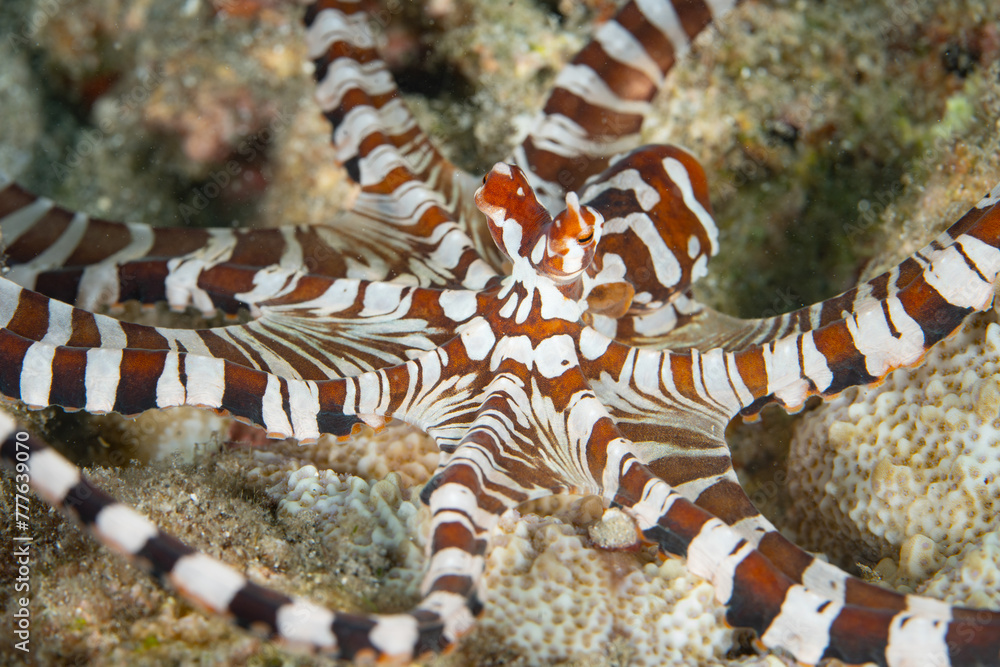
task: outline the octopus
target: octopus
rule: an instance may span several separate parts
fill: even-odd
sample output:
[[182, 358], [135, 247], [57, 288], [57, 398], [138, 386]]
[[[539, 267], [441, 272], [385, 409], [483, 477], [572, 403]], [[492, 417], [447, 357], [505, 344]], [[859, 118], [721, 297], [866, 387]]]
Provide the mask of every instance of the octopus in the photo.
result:
[[[359, 188], [347, 213], [328, 225], [246, 230], [153, 227], [109, 221], [70, 211], [7, 181], [0, 192], [0, 222], [8, 267], [0, 285], [0, 394], [26, 406], [125, 414], [184, 405], [220, 411], [263, 430], [268, 437], [311, 442], [324, 434], [348, 436], [362, 424], [381, 429], [392, 418], [429, 433], [442, 455], [420, 497], [431, 515], [422, 599], [410, 612], [393, 614], [342, 613], [268, 589], [172, 537], [92, 484], [75, 466], [6, 416], [0, 418], [4, 456], [46, 502], [69, 511], [109, 546], [160, 576], [192, 602], [266, 636], [335, 657], [403, 662], [453, 646], [483, 610], [477, 588], [499, 518], [531, 501], [563, 495], [593, 495], [632, 523], [634, 544], [650, 545], [711, 583], [731, 625], [754, 630], [761, 643], [810, 664], [831, 658], [854, 664], [989, 664], [999, 657], [1000, 617], [865, 584], [795, 546], [758, 512], [738, 482], [723, 433], [734, 416], [753, 419], [769, 404], [795, 412], [812, 396], [830, 397], [851, 386], [876, 383], [894, 368], [919, 363], [927, 349], [955, 330], [970, 313], [990, 307], [1000, 263], [1000, 186], [979, 195], [946, 231], [897, 266], [839, 295], [784, 315], [748, 320], [727, 316], [699, 302], [690, 290], [720, 246], [705, 173], [690, 151], [655, 144], [632, 149], [650, 101], [697, 34], [732, 11], [731, 2], [629, 2], [596, 30], [594, 38], [558, 76], [548, 101], [510, 161], [497, 163], [480, 181], [444, 158], [407, 110], [378, 51], [365, 7], [353, 2], [318, 2], [306, 12], [306, 46], [315, 66], [317, 102], [332, 126], [335, 157]], [[233, 314], [245, 308], [250, 321], [194, 330], [123, 323], [94, 311], [130, 300]]]

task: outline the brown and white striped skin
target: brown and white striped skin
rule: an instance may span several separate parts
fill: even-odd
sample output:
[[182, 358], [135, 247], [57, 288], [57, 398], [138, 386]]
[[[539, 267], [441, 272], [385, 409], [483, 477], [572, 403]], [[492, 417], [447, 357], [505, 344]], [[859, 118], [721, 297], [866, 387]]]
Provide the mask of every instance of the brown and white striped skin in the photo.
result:
[[[298, 380], [251, 369], [234, 362], [188, 352], [92, 346], [47, 327], [40, 339], [24, 328], [41, 299], [59, 321], [79, 322], [78, 312], [22, 290], [2, 333], [3, 367], [19, 369], [17, 382], [8, 374], [0, 388], [7, 396], [76, 408], [129, 411], [118, 397], [160, 408], [180, 403], [222, 409], [266, 427], [273, 436], [294, 435], [307, 441], [320, 431], [343, 433], [358, 419], [375, 420], [396, 416], [434, 434], [447, 456], [424, 494], [435, 516], [423, 612], [450, 642], [469, 626], [476, 606], [474, 591], [492, 526], [505, 509], [552, 492], [596, 492], [636, 512], [640, 527], [668, 553], [689, 554], [707, 529], [706, 544], [729, 546], [740, 556], [727, 560], [708, 547], [691, 566], [715, 583], [734, 623], [756, 628], [766, 645], [782, 646], [809, 662], [822, 655], [873, 658], [882, 650], [885, 664], [905, 664], [905, 653], [895, 656], [907, 634], [893, 635], [893, 618], [920, 610], [911, 625], [926, 636], [925, 622], [963, 633], [962, 613], [917, 598], [907, 599], [886, 592], [886, 605], [859, 608], [822, 590], [846, 585], [844, 577], [817, 584], [805, 577], [806, 589], [709, 513], [672, 502], [664, 514], [668, 535], [641, 521], [648, 492], [625, 494], [631, 463], [647, 462], [652, 471], [677, 457], [659, 452], [720, 431], [732, 416], [775, 400], [787, 404], [845, 382], [835, 374], [883, 363], [883, 371], [914, 359], [902, 356], [883, 361], [855, 347], [836, 344], [871, 317], [865, 311], [778, 342], [773, 349], [758, 346], [736, 353], [717, 349], [699, 353], [653, 352], [626, 347], [579, 323], [584, 308], [544, 271], [554, 225], [545, 217], [517, 169], [502, 164], [489, 176], [478, 199], [516, 268], [501, 286], [476, 295], [456, 338], [406, 363], [340, 380]], [[951, 234], [917, 255], [938, 258], [893, 295], [901, 309], [887, 308], [893, 328], [909, 336], [899, 314], [927, 303], [932, 291], [940, 296], [929, 310], [936, 315], [987, 305], [1000, 263], [1000, 206], [972, 211]], [[817, 636], [817, 628], [857, 625], [874, 607], [891, 630], [850, 635], [850, 645], [839, 644], [837, 632]], [[815, 364], [795, 373], [782, 373], [770, 358], [786, 344]], [[227, 595], [206, 604], [241, 616], [243, 578], [234, 578]], [[770, 613], [746, 611], [757, 603], [754, 591], [770, 591], [780, 585], [784, 602], [771, 600]], [[169, 567], [166, 575], [198, 599], [197, 574]], [[73, 385], [73, 372], [83, 375], [85, 391], [76, 401], [51, 387]], [[614, 405], [658, 402], [652, 412], [617, 415]], [[740, 579], [738, 565], [747, 559], [767, 565], [766, 572]], [[121, 369], [153, 369], [148, 380], [132, 376], [123, 388]], [[975, 262], [964, 269], [979, 277], [981, 287], [952, 260], [957, 252]], [[808, 635], [788, 633], [786, 616], [806, 624]], [[602, 226], [596, 223], [584, 231], [583, 245], [593, 244]], [[412, 629], [413, 645], [401, 651], [425, 649], [424, 633]], [[657, 494], [678, 497], [667, 482], [656, 477]], [[45, 367], [34, 360], [44, 360], [52, 369], [48, 383], [39, 380]], [[395, 654], [370, 641], [354, 640], [365, 648]], [[107, 318], [92, 316], [97, 332], [108, 326]], [[682, 521], [671, 517], [674, 505], [686, 508]], [[823, 361], [805, 354], [808, 339]], [[956, 288], [941, 294], [931, 283]], [[382, 634], [376, 617], [369, 633]], [[321, 616], [331, 628], [337, 616]], [[476, 370], [488, 362], [486, 378]]]
[[401, 98], [385, 63], [378, 57], [370, 18], [362, 2], [347, 0], [323, 0], [312, 5], [306, 13], [308, 54], [315, 64], [316, 100], [333, 127], [332, 139], [339, 160], [362, 190], [352, 212], [377, 228], [380, 236], [403, 235], [416, 256], [444, 255], [447, 268], [468, 287], [482, 285], [483, 259], [495, 262], [497, 255], [475, 211], [471, 196], [476, 184], [475, 179], [443, 158], [417, 124]]
[[669, 2], [661, 0], [634, 0], [625, 4], [615, 17], [597, 28], [594, 38], [558, 75], [554, 88], [528, 136], [512, 157], [525, 172], [540, 199], [547, 207], [554, 208], [566, 192], [579, 190], [587, 179], [604, 171], [612, 157], [637, 145], [642, 122], [667, 73], [690, 48], [691, 42], [710, 24], [723, 18], [741, 0], [696, 0], [692, 2]]
[[[472, 198], [468, 178], [440, 157], [406, 111], [377, 55], [359, 2], [321, 2], [308, 13], [310, 55], [316, 59], [320, 103], [332, 123], [339, 157], [363, 189], [358, 203], [339, 225], [258, 232], [163, 230], [87, 219], [8, 185], [0, 190], [0, 224], [16, 283], [0, 277], [0, 394], [32, 406], [58, 405], [97, 413], [190, 405], [225, 411], [276, 436], [312, 441], [321, 433], [348, 434], [359, 420], [376, 425], [395, 417], [431, 433], [443, 451], [442, 462], [422, 494], [433, 515], [422, 601], [410, 614], [361, 616], [335, 613], [263, 589], [177, 542], [88, 485], [74, 468], [31, 437], [21, 448], [12, 420], [0, 415], [1, 456], [17, 465], [19, 447], [44, 499], [73, 513], [111, 547], [151, 567], [198, 604], [280, 639], [344, 657], [369, 655], [400, 660], [446, 647], [469, 628], [480, 607], [475, 591], [498, 517], [521, 502], [557, 493], [595, 493], [630, 513], [644, 537], [712, 582], [732, 624], [755, 629], [763, 642], [810, 664], [827, 657], [883, 664], [995, 664], [1000, 658], [1000, 616], [882, 590], [854, 579], [789, 544], [757, 513], [736, 481], [723, 433], [733, 416], [752, 416], [772, 402], [794, 410], [810, 395], [830, 396], [916, 362], [971, 312], [989, 307], [1000, 263], [1000, 185], [932, 244], [887, 274], [796, 314], [754, 322], [705, 318], [686, 293], [718, 246], [703, 172], [691, 156], [676, 147], [646, 147], [612, 161], [610, 157], [638, 128], [645, 104], [690, 38], [729, 8], [726, 2], [629, 2], [567, 70], [519, 157], [527, 172], [501, 163], [473, 197], [486, 218], [481, 226], [462, 216]], [[87, 310], [128, 297], [211, 310], [248, 306], [256, 320], [199, 332], [123, 324]], [[542, 203], [562, 199], [568, 208], [552, 218]], [[501, 252], [513, 263], [510, 275], [498, 276]], [[491, 236], [499, 251], [482, 248]]]
[[[238, 306], [233, 300], [213, 302], [193, 284], [199, 275], [216, 267], [232, 265], [256, 269], [278, 267], [328, 276], [387, 281], [426, 286], [479, 288], [498, 272], [469, 249], [471, 242], [429, 196], [425, 188], [404, 186], [375, 203], [362, 195], [356, 208], [326, 225], [254, 230], [159, 228], [94, 219], [62, 208], [45, 198], [36, 197], [0, 176], [0, 217], [5, 221], [4, 241], [13, 280], [32, 289], [91, 310], [131, 298], [146, 302], [167, 301], [177, 309], [191, 305], [210, 313], [218, 306], [230, 312]], [[415, 228], [396, 229], [413, 216], [430, 218], [427, 232], [433, 238], [424, 240]], [[397, 218], [390, 220], [380, 207], [388, 211], [402, 210]], [[233, 293], [246, 290], [246, 285], [234, 284], [227, 289]]]
[[[425, 605], [405, 614], [373, 616], [333, 612], [300, 598], [293, 598], [259, 586], [225, 564], [195, 550], [161, 531], [145, 517], [121, 504], [90, 483], [74, 465], [32, 435], [18, 430], [13, 418], [0, 411], [0, 457], [19, 472], [29, 474], [35, 492], [54, 507], [64, 509], [106, 545], [169, 584], [200, 608], [216, 614], [231, 614], [241, 626], [291, 645], [349, 659], [376, 655], [402, 662], [414, 655], [437, 652], [454, 640], [455, 622], [445, 616], [449, 608], [430, 595]], [[436, 520], [438, 525], [448, 526], [444, 521]], [[471, 611], [460, 615], [463, 620]]]

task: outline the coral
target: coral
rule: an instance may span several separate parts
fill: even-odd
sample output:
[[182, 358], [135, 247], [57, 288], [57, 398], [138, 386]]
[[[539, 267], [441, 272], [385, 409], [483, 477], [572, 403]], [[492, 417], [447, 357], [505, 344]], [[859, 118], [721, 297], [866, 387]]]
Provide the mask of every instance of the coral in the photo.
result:
[[703, 665], [730, 664], [724, 659], [734, 644], [734, 631], [725, 627], [724, 608], [717, 604], [710, 584], [689, 574], [680, 560], [651, 561], [646, 557], [595, 548], [578, 527], [554, 517], [524, 516], [512, 511], [501, 520], [485, 574], [484, 599], [486, 606], [477, 634], [501, 639], [501, 648], [531, 657], [535, 665], [612, 654], [616, 641], [629, 649], [628, 665], [645, 666], [692, 663]]
[[[969, 577], [984, 585], [992, 581], [994, 592], [976, 595], [995, 596], [998, 571], [973, 573], [994, 561], [999, 520], [994, 509], [1000, 499], [1000, 327], [996, 310], [972, 318], [957, 334], [931, 350], [920, 368], [896, 370], [879, 388], [851, 390], [803, 418], [794, 433], [788, 464], [791, 493], [798, 534], [807, 544], [847, 563], [859, 557], [874, 563], [886, 558], [893, 560], [875, 569], [898, 585], [914, 586], [943, 566], [952, 573], [941, 572], [927, 588], [954, 601], [983, 604], [983, 599], [970, 594]], [[978, 551], [975, 565], [965, 556]], [[956, 584], [949, 596], [944, 582]]]
[[337, 473], [353, 475], [368, 480], [381, 480], [394, 472], [400, 479], [400, 487], [409, 488], [426, 482], [437, 466], [439, 454], [436, 444], [425, 434], [401, 423], [391, 423], [377, 433], [367, 426], [359, 427], [350, 438], [340, 439], [330, 436], [322, 436], [316, 444], [303, 447], [294, 442], [269, 443], [266, 448], [272, 452], [296, 459], [303, 464], [312, 464], [320, 469], [328, 469]]
[[368, 591], [364, 597], [371, 598], [378, 594], [387, 605], [405, 607], [405, 601], [415, 599], [424, 564], [423, 555], [428, 516], [408, 488], [401, 488], [399, 475], [391, 473], [380, 481], [367, 481], [358, 477], [339, 474], [330, 469], [318, 470], [315, 466], [288, 459], [278, 454], [264, 451], [254, 453], [259, 465], [248, 472], [250, 480], [260, 479], [267, 487], [266, 493], [277, 502], [279, 518], [285, 515], [293, 517], [301, 512], [312, 512], [316, 518], [315, 540], [337, 554], [336, 561], [328, 565], [340, 571], [364, 568], [379, 581], [378, 591]]
[[1000, 534], [995, 530], [984, 534], [978, 541], [969, 542], [956, 554], [947, 558], [940, 570], [926, 581], [921, 587], [921, 592], [932, 596], [957, 600], [972, 607], [987, 608], [996, 608], [1000, 603]]
[[[727, 660], [727, 655], [738, 643], [724, 621], [724, 608], [715, 601], [712, 586], [689, 573], [680, 560], [659, 561], [652, 550], [637, 550], [635, 525], [618, 510], [603, 511], [598, 497], [579, 500], [549, 499], [503, 516], [485, 568], [483, 587], [484, 613], [471, 636], [459, 650], [459, 655], [532, 656], [525, 664], [604, 663], [617, 652], [629, 655], [629, 665], [700, 664], [758, 664], [747, 660]], [[301, 513], [315, 513], [317, 529], [315, 540], [337, 556], [330, 566], [341, 571], [352, 570], [361, 583], [377, 574], [378, 585], [363, 589], [362, 596], [389, 610], [415, 598], [424, 561], [422, 550], [428, 515], [415, 499], [420, 486], [412, 488], [394, 473], [377, 483], [301, 462], [347, 459], [341, 450], [346, 447], [358, 452], [371, 449], [364, 458], [383, 468], [413, 457], [402, 453], [420, 452], [427, 437], [399, 425], [374, 434], [367, 428], [344, 443], [325, 438], [315, 447], [299, 447], [289, 442], [252, 454], [258, 465], [247, 474], [267, 487], [266, 493], [278, 503], [278, 516], [291, 518]]]

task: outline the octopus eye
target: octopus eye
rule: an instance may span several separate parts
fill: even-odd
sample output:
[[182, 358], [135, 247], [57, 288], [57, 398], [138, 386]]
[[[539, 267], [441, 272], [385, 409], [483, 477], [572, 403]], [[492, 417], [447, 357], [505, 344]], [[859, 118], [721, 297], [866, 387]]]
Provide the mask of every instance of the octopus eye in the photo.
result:
[[585, 234], [578, 236], [577, 239], [578, 243], [583, 244], [589, 243], [593, 238], [593, 233], [592, 231]]
[[485, 186], [487, 180], [488, 174], [487, 174], [482, 177], [482, 182]]

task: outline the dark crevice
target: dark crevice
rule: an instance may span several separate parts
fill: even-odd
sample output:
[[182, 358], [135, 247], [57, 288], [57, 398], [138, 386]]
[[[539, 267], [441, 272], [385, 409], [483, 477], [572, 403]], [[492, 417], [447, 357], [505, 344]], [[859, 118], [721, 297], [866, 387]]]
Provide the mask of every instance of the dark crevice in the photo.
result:
[[415, 94], [431, 99], [445, 98], [458, 100], [470, 98], [475, 93], [475, 87], [455, 65], [433, 57], [430, 53], [425, 51], [424, 56], [404, 67], [391, 70], [400, 91], [406, 94]]

